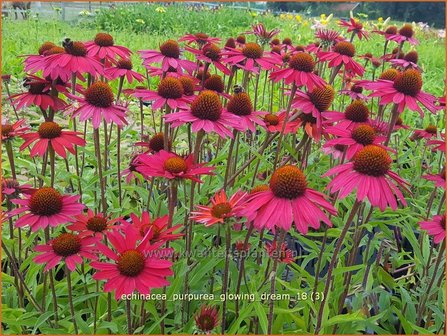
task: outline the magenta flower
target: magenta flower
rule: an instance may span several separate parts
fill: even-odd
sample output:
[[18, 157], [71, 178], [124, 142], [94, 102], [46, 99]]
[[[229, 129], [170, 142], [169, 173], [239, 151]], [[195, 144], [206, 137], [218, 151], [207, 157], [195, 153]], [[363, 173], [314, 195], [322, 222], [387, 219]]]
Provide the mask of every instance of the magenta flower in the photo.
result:
[[204, 33], [200, 33], [192, 34], [187, 34], [183, 36], [178, 40], [181, 42], [185, 42], [188, 44], [196, 43], [198, 46], [202, 46], [206, 44], [213, 43], [215, 44], [220, 42], [221, 40], [220, 38], [212, 37]]
[[94, 253], [96, 252], [95, 245], [98, 242], [96, 238], [92, 237], [84, 237], [71, 233], [63, 233], [50, 241], [47, 244], [35, 246], [34, 250], [42, 253], [33, 258], [33, 261], [38, 264], [46, 264], [44, 271], [48, 271], [58, 265], [63, 260], [70, 271], [74, 271], [77, 264], [82, 264], [84, 258], [91, 260], [96, 260], [97, 258]]
[[183, 109], [189, 108], [189, 104], [195, 98], [192, 96], [188, 96], [184, 95], [184, 89], [182, 84], [180, 80], [176, 78], [170, 76], [163, 79], [159, 83], [157, 91], [154, 91], [142, 89], [135, 89], [134, 96], [143, 100], [144, 101], [153, 101], [152, 109], [159, 109], [167, 105], [173, 110], [178, 108]]
[[142, 154], [138, 156], [136, 163], [136, 170], [142, 174], [145, 178], [154, 177], [162, 177], [168, 179], [188, 179], [199, 183], [203, 183], [199, 178], [200, 175], [212, 175], [213, 173], [214, 167], [206, 167], [201, 164], [193, 164], [194, 155], [192, 154], [185, 158], [183, 158], [173, 153], [170, 153], [162, 150], [152, 155]]
[[122, 77], [125, 77], [129, 83], [132, 83], [134, 79], [139, 82], [141, 82], [144, 80], [144, 76], [138, 73], [139, 72], [132, 71], [132, 62], [128, 59], [122, 59], [117, 61], [115, 67], [106, 68], [104, 71], [104, 74], [107, 79], [112, 80]]
[[320, 51], [317, 55], [320, 61], [327, 61], [330, 68], [336, 67], [344, 65], [346, 71], [351, 72], [356, 75], [363, 76], [364, 68], [360, 64], [353, 60], [355, 53], [355, 48], [353, 44], [346, 41], [342, 41], [335, 44], [332, 51]]
[[149, 241], [149, 236], [147, 235], [139, 242], [139, 235], [129, 224], [123, 227], [123, 236], [118, 229], [113, 232], [108, 232], [107, 236], [112, 248], [112, 249], [100, 243], [97, 244], [97, 250], [110, 260], [110, 262], [101, 262], [95, 261], [90, 264], [97, 272], [93, 275], [93, 279], [98, 280], [105, 280], [104, 291], [107, 292], [115, 291], [115, 299], [119, 300], [123, 294], [126, 295], [137, 291], [142, 294], [150, 294], [152, 288], [160, 288], [169, 285], [167, 277], [173, 275], [171, 268], [173, 262], [162, 259], [162, 256], [167, 254], [165, 249], [159, 249], [160, 244], [151, 245]]
[[327, 128], [326, 133], [330, 134], [335, 136], [336, 138], [329, 140], [324, 144], [323, 148], [329, 147], [333, 147], [337, 145], [345, 146], [346, 150], [346, 159], [351, 160], [358, 151], [369, 145], [374, 145], [382, 147], [388, 150], [392, 150], [382, 146], [381, 143], [385, 141], [387, 137], [376, 135], [375, 129], [371, 126], [367, 124], [360, 124], [352, 129], [348, 129], [339, 126]]
[[419, 44], [419, 42], [416, 38], [412, 37], [414, 36], [414, 32], [413, 28], [411, 24], [404, 24], [399, 30], [399, 31], [393, 34], [390, 34], [386, 35], [386, 39], [389, 40], [394, 41], [400, 44], [406, 41], [410, 43], [411, 45], [415, 45]]
[[365, 40], [368, 40], [368, 33], [364, 30], [363, 25], [360, 21], [355, 19], [351, 17], [349, 22], [344, 20], [343, 19], [339, 21], [338, 25], [341, 27], [348, 27], [347, 31], [348, 33], [352, 32], [352, 33], [357, 35], [359, 39], [365, 38]]
[[21, 119], [12, 124], [10, 124], [4, 119], [3, 118], [1, 126], [2, 142], [4, 142], [12, 139], [18, 136], [20, 137], [27, 132], [30, 128], [26, 126], [22, 127], [22, 126], [25, 122], [25, 119]]
[[19, 227], [30, 226], [32, 232], [34, 232], [41, 228], [45, 228], [49, 226], [54, 227], [72, 221], [73, 217], [78, 214], [84, 209], [84, 205], [79, 203], [80, 196], [76, 195], [74, 196], [62, 195], [52, 187], [41, 187], [30, 195], [24, 195], [25, 199], [13, 199], [12, 202], [21, 206], [20, 207], [9, 212], [8, 215], [12, 216], [28, 212], [17, 220], [14, 226]]
[[332, 193], [339, 192], [338, 197], [342, 199], [349, 195], [355, 189], [357, 189], [357, 201], [363, 201], [366, 197], [373, 206], [377, 206], [383, 212], [389, 205], [393, 210], [397, 210], [397, 199], [406, 207], [406, 201], [398, 186], [408, 191], [407, 187], [408, 183], [390, 170], [392, 160], [386, 150], [380, 147], [373, 145], [368, 145], [359, 151], [354, 157], [353, 161], [333, 168], [322, 176], [336, 175], [328, 185], [328, 188]]
[[206, 90], [200, 93], [191, 104], [191, 108], [185, 111], [164, 115], [166, 122], [171, 123], [173, 127], [177, 127], [186, 123], [192, 123], [192, 132], [198, 132], [199, 130], [203, 130], [208, 133], [215, 132], [223, 138], [228, 137], [233, 138], [233, 133], [228, 129], [231, 128], [241, 129], [240, 118], [233, 114], [222, 108], [222, 104], [218, 94], [212, 91]]
[[75, 216], [73, 223], [67, 226], [68, 229], [79, 233], [79, 235], [83, 237], [88, 236], [94, 236], [100, 238], [104, 236], [107, 231], [112, 230], [118, 228], [115, 224], [123, 219], [120, 218], [110, 219], [110, 216], [107, 216], [102, 213], [95, 214], [91, 209], [87, 209], [87, 214], [82, 213]]
[[430, 112], [434, 113], [438, 110], [435, 104], [436, 98], [428, 93], [421, 91], [422, 85], [422, 79], [419, 71], [412, 69], [408, 69], [401, 73], [398, 73], [394, 80], [379, 79], [375, 82], [370, 82], [366, 81], [359, 84], [368, 90], [374, 91], [368, 96], [373, 97], [380, 97], [379, 104], [384, 105], [392, 103], [398, 104], [398, 112], [402, 112], [406, 107], [413, 111], [418, 111], [422, 118], [424, 114], [418, 103], [427, 108]]
[[104, 59], [111, 60], [115, 60], [118, 56], [124, 59], [128, 59], [132, 53], [129, 49], [123, 46], [119, 46], [114, 44], [114, 39], [110, 34], [104, 33], [97, 33], [93, 41], [89, 41], [84, 43], [85, 47], [87, 48], [87, 52], [88, 56], [93, 57], [97, 57], [102, 60]]
[[15, 104], [16, 108], [19, 109], [30, 106], [34, 105], [39, 107], [44, 110], [46, 110], [50, 107], [55, 111], [59, 111], [63, 109], [67, 106], [66, 102], [54, 95], [50, 95], [50, 86], [48, 81], [32, 75], [28, 75], [25, 79], [23, 86], [28, 89], [28, 92], [19, 93], [11, 96], [12, 103]]
[[130, 216], [132, 223], [130, 225], [137, 233], [140, 237], [142, 239], [148, 235], [147, 239], [153, 244], [157, 242], [164, 243], [168, 241], [173, 241], [178, 239], [184, 235], [179, 233], [173, 233], [183, 226], [180, 224], [170, 228], [168, 228], [169, 216], [167, 215], [151, 220], [149, 212], [143, 210], [141, 218], [136, 215], [132, 213]]
[[270, 78], [275, 82], [282, 80], [287, 84], [295, 83], [297, 87], [305, 86], [307, 90], [312, 91], [314, 87], [324, 87], [326, 84], [324, 80], [317, 75], [313, 73], [315, 65], [315, 61], [311, 55], [305, 52], [299, 52], [289, 58], [288, 64], [288, 68], [272, 71]]
[[444, 240], [446, 235], [446, 219], [445, 214], [443, 215], [435, 215], [431, 220], [423, 221], [419, 222], [420, 228], [427, 231], [429, 235], [433, 236], [435, 245], [436, 244], [438, 244]]
[[188, 60], [180, 59], [181, 51], [179, 46], [177, 42], [173, 40], [168, 40], [159, 47], [160, 51], [154, 50], [142, 50], [138, 52], [143, 59], [143, 65], [146, 67], [150, 67], [152, 63], [161, 63], [163, 72], [167, 72], [170, 67], [177, 70], [177, 72], [181, 72], [183, 69], [190, 73], [192, 73], [195, 69], [197, 65], [193, 62]]
[[423, 175], [422, 178], [434, 182], [436, 187], [439, 187], [444, 189], [445, 191], [446, 187], [446, 172], [445, 167], [437, 174], [431, 174]]
[[192, 53], [196, 56], [196, 59], [205, 62], [209, 64], [213, 64], [217, 69], [221, 71], [226, 75], [230, 75], [231, 71], [222, 63], [222, 56], [223, 54], [220, 48], [215, 44], [210, 43], [205, 45], [200, 49], [198, 50], [190, 47], [186, 47], [186, 50]]
[[250, 72], [259, 73], [259, 68], [266, 70], [271, 70], [275, 65], [275, 61], [272, 57], [265, 56], [262, 47], [258, 44], [249, 42], [241, 49], [234, 49], [228, 48], [221, 52], [226, 56], [224, 61], [228, 64], [236, 66]]
[[94, 77], [103, 74], [103, 65], [93, 57], [89, 56], [85, 45], [81, 42], [74, 42], [68, 39], [64, 40], [64, 45], [65, 53], [59, 53], [45, 57], [44, 62], [44, 66], [43, 77], [49, 77], [54, 80], [58, 78], [65, 82], [66, 82], [70, 79], [72, 74], [80, 74], [87, 73]]
[[[263, 119], [264, 123], [264, 128], [269, 132], [281, 132], [285, 121], [285, 116], [286, 114], [284, 110], [276, 114], [268, 114], [264, 115]], [[284, 134], [295, 133], [300, 125], [300, 121], [290, 121], [290, 117], [284, 129]]]
[[289, 231], [293, 222], [298, 231], [303, 234], [308, 233], [308, 226], [318, 230], [321, 220], [329, 226], [333, 226], [328, 218], [321, 208], [334, 215], [337, 213], [336, 209], [326, 200], [323, 194], [307, 187], [307, 182], [303, 173], [295, 166], [288, 165], [277, 169], [273, 174], [270, 180], [270, 189], [253, 193], [248, 196], [245, 208], [242, 213], [249, 221], [253, 221], [254, 226], [258, 229], [271, 229], [280, 228]]
[[76, 96], [70, 95], [70, 97], [80, 102], [79, 107], [75, 107], [69, 111], [74, 116], [79, 115], [79, 121], [91, 120], [92, 124], [95, 129], [99, 128], [103, 119], [108, 123], [113, 122], [119, 126], [122, 126], [127, 123], [125, 117], [127, 108], [123, 106], [115, 105], [113, 92], [108, 84], [103, 82], [95, 82], [85, 91], [84, 98]]
[[246, 197], [246, 193], [239, 191], [234, 194], [228, 199], [224, 190], [219, 190], [211, 199], [211, 206], [203, 206], [201, 205], [197, 206], [197, 210], [192, 212], [190, 218], [195, 221], [203, 224], [208, 227], [219, 223], [224, 223], [227, 218], [233, 217], [239, 217], [240, 213], [244, 206], [244, 201]]
[[61, 127], [57, 123], [50, 121], [46, 121], [41, 124], [37, 132], [29, 132], [20, 136], [26, 141], [21, 145], [20, 150], [24, 150], [28, 146], [37, 141], [30, 152], [31, 157], [38, 155], [43, 157], [47, 151], [49, 144], [53, 148], [56, 153], [63, 158], [66, 158], [66, 150], [73, 154], [75, 154], [74, 146], [85, 146], [86, 141], [78, 136], [83, 134], [82, 133], [71, 131], [63, 131]]

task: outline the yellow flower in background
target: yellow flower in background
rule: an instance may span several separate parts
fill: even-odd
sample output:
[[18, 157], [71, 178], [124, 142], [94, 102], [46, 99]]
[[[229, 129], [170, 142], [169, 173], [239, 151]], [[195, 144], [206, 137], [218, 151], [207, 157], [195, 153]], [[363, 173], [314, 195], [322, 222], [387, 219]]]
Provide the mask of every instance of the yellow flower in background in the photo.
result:
[[165, 13], [166, 11], [167, 10], [163, 7], [157, 7], [155, 10], [156, 12], [161, 13]]
[[324, 13], [320, 15], [320, 19], [325, 20], [327, 18], [326, 13], [325, 15]]
[[306, 27], [307, 25], [308, 27], [309, 21], [306, 20], [302, 22], [302, 25]]
[[145, 24], [145, 21], [141, 19], [136, 19], [136, 22], [140, 24]]
[[293, 15], [291, 14], [287, 14], [287, 19], [292, 20], [293, 19]]
[[327, 25], [328, 23], [329, 22], [325, 19], [323, 19], [319, 22], [323, 25]]
[[258, 16], [257, 12], [250, 12], [251, 16], [253, 17], [257, 17]]
[[296, 21], [300, 23], [302, 22], [302, 17], [300, 15], [296, 15], [295, 18]]
[[285, 17], [285, 14], [280, 14], [280, 18], [283, 19], [285, 19], [286, 15]]
[[382, 22], [384, 21], [382, 17], [380, 17], [376, 20], [380, 23], [384, 23]]

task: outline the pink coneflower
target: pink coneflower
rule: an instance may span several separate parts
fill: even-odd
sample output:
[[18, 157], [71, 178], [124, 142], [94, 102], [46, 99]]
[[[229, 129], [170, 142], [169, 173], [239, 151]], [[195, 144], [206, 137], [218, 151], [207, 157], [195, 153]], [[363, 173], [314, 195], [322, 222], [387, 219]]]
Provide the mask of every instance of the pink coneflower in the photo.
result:
[[[286, 111], [282, 111], [276, 114], [268, 114], [264, 115], [263, 119], [264, 123], [264, 128], [269, 132], [281, 132], [285, 121]], [[288, 121], [284, 129], [284, 134], [295, 133], [300, 125], [300, 122], [295, 120], [296, 121]]]
[[81, 42], [74, 42], [68, 39], [63, 42], [65, 53], [59, 53], [45, 57], [44, 61], [45, 67], [43, 73], [43, 77], [49, 77], [54, 80], [58, 78], [65, 82], [66, 82], [70, 79], [72, 74], [78, 74], [87, 73], [94, 77], [103, 74], [103, 65], [93, 57], [89, 56], [85, 45]]
[[334, 30], [326, 29], [318, 29], [315, 33], [315, 38], [319, 39], [320, 41], [318, 45], [314, 44], [314, 47], [319, 49], [314, 51], [319, 51], [321, 47], [329, 47], [337, 43], [337, 42], [344, 41], [344, 39], [340, 34], [340, 33]]
[[356, 99], [363, 100], [367, 100], [371, 98], [367, 96], [362, 93], [363, 92], [363, 88], [362, 87], [355, 84], [354, 84], [349, 88], [351, 89], [344, 89], [339, 91], [339, 93], [346, 95], [347, 95], [353, 100], [358, 100]]
[[213, 44], [219, 43], [221, 39], [220, 38], [212, 37], [204, 33], [198, 32], [200, 33], [192, 34], [187, 34], [178, 39], [181, 42], [185, 41], [187, 44], [196, 43], [199, 47], [209, 43], [215, 43]]
[[8, 213], [11, 216], [28, 212], [17, 220], [14, 226], [19, 227], [30, 226], [32, 231], [34, 232], [41, 228], [45, 228], [49, 226], [54, 227], [72, 221], [73, 217], [78, 214], [84, 209], [84, 205], [79, 203], [80, 196], [76, 195], [72, 196], [62, 195], [52, 187], [41, 187], [30, 195], [24, 195], [25, 199], [16, 199], [12, 200], [13, 203], [21, 206]]
[[116, 62], [116, 66], [114, 67], [107, 68], [104, 70], [104, 74], [107, 79], [112, 80], [121, 77], [125, 77], [129, 83], [132, 83], [134, 79], [139, 82], [141, 82], [144, 80], [144, 76], [132, 70], [132, 62], [128, 59], [121, 59]]
[[437, 174], [431, 174], [423, 175], [422, 178], [434, 182], [436, 187], [440, 187], [444, 189], [445, 191], [446, 187], [446, 171], [445, 167]]
[[322, 150], [325, 154], [330, 155], [335, 159], [341, 159], [345, 154], [346, 146], [344, 145], [335, 145], [331, 147], [323, 147]]
[[177, 72], [181, 72], [183, 69], [190, 73], [191, 73], [195, 70], [196, 66], [194, 62], [180, 58], [181, 54], [180, 46], [176, 41], [172, 40], [168, 40], [159, 46], [160, 51], [154, 50], [142, 50], [138, 52], [143, 59], [143, 65], [148, 68], [153, 63], [161, 63], [163, 72], [167, 72], [170, 67], [177, 70]]
[[171, 268], [172, 262], [161, 258], [165, 253], [165, 249], [159, 249], [160, 244], [151, 245], [147, 236], [137, 243], [140, 237], [129, 224], [122, 229], [124, 236], [118, 230], [107, 233], [108, 240], [113, 248], [113, 250], [102, 244], [98, 243], [97, 248], [102, 254], [111, 260], [111, 262], [99, 262], [95, 261], [90, 264], [97, 272], [93, 275], [93, 279], [98, 280], [106, 280], [104, 287], [104, 292], [110, 292], [115, 290], [115, 297], [118, 301], [123, 294], [132, 294], [135, 290], [144, 295], [150, 294], [152, 288], [160, 288], [169, 285], [167, 277], [173, 275]]
[[286, 243], [282, 243], [280, 247], [279, 253], [278, 254], [277, 247], [277, 243], [278, 242], [274, 241], [271, 243], [267, 242], [265, 247], [268, 254], [271, 258], [276, 259], [281, 263], [289, 264], [293, 262], [295, 258], [294, 258], [292, 250], [288, 249]]
[[110, 230], [118, 227], [113, 225], [122, 219], [121, 218], [111, 219], [110, 216], [105, 216], [104, 214], [100, 213], [95, 214], [91, 209], [88, 209], [86, 214], [81, 213], [81, 214], [75, 216], [74, 219], [73, 224], [67, 226], [68, 229], [74, 231], [79, 232], [80, 236], [95, 236], [101, 239], [105, 233]]
[[147, 235], [149, 240], [152, 244], [158, 242], [164, 243], [168, 241], [176, 240], [183, 236], [183, 234], [175, 233], [174, 232], [183, 226], [180, 224], [175, 226], [171, 228], [168, 228], [169, 216], [167, 215], [154, 219], [156, 220], [151, 221], [150, 214], [146, 211], [142, 211], [141, 219], [136, 215], [132, 213], [130, 216], [132, 222], [131, 227], [139, 234], [142, 239]]
[[397, 74], [394, 80], [380, 79], [375, 82], [365, 82], [361, 84], [365, 89], [374, 91], [370, 95], [370, 97], [380, 97], [379, 104], [384, 105], [392, 103], [398, 104], [398, 112], [402, 112], [406, 107], [413, 111], [417, 111], [422, 117], [424, 114], [418, 103], [419, 103], [426, 107], [430, 112], [434, 113], [438, 110], [435, 104], [436, 98], [428, 93], [421, 91], [422, 85], [422, 79], [419, 71], [412, 69], [408, 69], [403, 72]]
[[393, 25], [392, 25], [382, 30], [372, 30], [373, 33], [376, 33], [380, 35], [383, 35], [387, 41], [388, 41], [391, 36], [397, 34], [397, 27]]
[[26, 141], [21, 145], [20, 150], [23, 150], [36, 141], [36, 143], [32, 148], [30, 152], [31, 157], [38, 155], [43, 157], [47, 151], [49, 144], [59, 156], [66, 159], [66, 150], [75, 155], [75, 150], [74, 146], [85, 146], [86, 142], [83, 138], [79, 137], [82, 133], [71, 131], [63, 131], [61, 127], [56, 123], [52, 121], [47, 121], [40, 124], [37, 132], [31, 132], [24, 134], [21, 137]]
[[211, 331], [217, 327], [219, 323], [218, 308], [206, 305], [202, 305], [200, 309], [194, 317], [195, 322], [198, 329], [203, 332], [207, 334], [211, 333]]
[[231, 99], [231, 95], [225, 92], [225, 84], [221, 76], [220, 76], [216, 74], [212, 75], [204, 81], [203, 88], [203, 90], [210, 90], [215, 92], [219, 95], [227, 99]]
[[76, 265], [83, 263], [83, 258], [90, 260], [96, 260], [97, 258], [95, 254], [96, 250], [94, 245], [97, 243], [97, 239], [93, 237], [84, 237], [71, 233], [61, 233], [61, 234], [44, 245], [37, 245], [34, 250], [42, 253], [33, 258], [33, 261], [38, 264], [46, 264], [44, 271], [48, 271], [58, 265], [63, 260], [70, 271], [74, 271], [76, 269]]
[[307, 90], [312, 91], [314, 87], [324, 87], [326, 84], [324, 80], [317, 75], [313, 73], [315, 65], [315, 61], [311, 55], [305, 52], [299, 52], [292, 56], [291, 56], [288, 62], [288, 68], [278, 70], [274, 71], [270, 74], [270, 78], [275, 82], [282, 80], [287, 84], [295, 83], [297, 87], [305, 86]]
[[370, 123], [370, 119], [369, 117], [370, 113], [368, 108], [366, 104], [361, 100], [356, 100], [346, 107], [345, 112], [341, 112], [331, 111], [323, 112], [323, 117], [330, 123], [337, 123], [338, 126], [342, 128], [352, 128], [361, 124]]
[[87, 49], [88, 56], [97, 57], [102, 60], [104, 59], [111, 60], [115, 60], [119, 56], [120, 58], [127, 59], [132, 53], [129, 49], [123, 46], [119, 46], [114, 44], [114, 39], [110, 34], [104, 33], [97, 33], [93, 41], [89, 41], [84, 43], [84, 44]]
[[10, 198], [15, 198], [19, 197], [20, 194], [25, 194], [30, 195], [38, 189], [33, 188], [31, 185], [27, 184], [20, 185], [18, 181], [16, 179], [8, 178], [2, 178], [1, 185], [2, 200], [6, 196]]
[[208, 227], [213, 225], [217, 223], [224, 223], [227, 218], [236, 217], [240, 217], [240, 212], [243, 208], [244, 204], [244, 200], [246, 196], [246, 193], [239, 191], [234, 194], [228, 199], [224, 190], [219, 190], [211, 199], [211, 206], [197, 206], [197, 210], [192, 212], [190, 218], [198, 222], [203, 224]]
[[155, 133], [152, 137], [148, 137], [142, 141], [135, 143], [136, 146], [141, 146], [147, 148], [147, 152], [149, 152], [153, 153], [158, 152], [163, 149], [164, 149], [164, 133], [162, 132], [158, 132], [160, 133]]
[[412, 36], [414, 36], [414, 32], [413, 28], [411, 24], [404, 24], [399, 30], [398, 32], [394, 34], [390, 34], [386, 35], [386, 39], [389, 40], [394, 41], [400, 44], [406, 41], [408, 41], [411, 45], [415, 45], [419, 44], [419, 41]]
[[[139, 172], [138, 173], [136, 167], [137, 169], [138, 156], [134, 156], [136, 157], [132, 158], [129, 164], [128, 168], [127, 168], [122, 171], [121, 172], [120, 176], [125, 176], [125, 179], [126, 183], [130, 184], [133, 180], [138, 180], [139, 176], [141, 176]], [[137, 143], [135, 144], [137, 145], [141, 145], [141, 142]]]
[[421, 228], [422, 229], [427, 231], [429, 235], [433, 236], [435, 245], [436, 244], [438, 244], [444, 240], [446, 235], [446, 218], [445, 214], [443, 215], [435, 215], [431, 220], [418, 222]]
[[316, 119], [316, 125], [321, 134], [322, 122], [322, 115], [324, 116], [328, 109], [331, 105], [333, 101], [335, 93], [331, 85], [326, 85], [323, 87], [318, 87], [314, 88], [311, 92], [305, 92], [298, 90], [296, 91], [294, 100], [292, 102], [292, 107], [297, 108], [301, 110], [303, 114], [311, 116]]
[[419, 139], [429, 139], [436, 138], [437, 136], [438, 130], [436, 126], [434, 125], [428, 125], [425, 129], [417, 130], [415, 130], [412, 136], [412, 138]]
[[178, 70], [172, 67], [169, 67], [167, 71], [164, 71], [160, 68], [146, 65], [145, 68], [147, 69], [149, 77], [160, 77], [160, 80], [166, 76], [177, 78], [181, 77], [184, 73], [182, 69]]
[[404, 58], [400, 59], [401, 58], [394, 58], [389, 60], [390, 63], [394, 66], [398, 66], [404, 69], [410, 68], [414, 69], [419, 70], [419, 68], [417, 64], [418, 60], [418, 53], [415, 51], [411, 51], [406, 54], [405, 54]]
[[16, 137], [20, 137], [27, 132], [30, 128], [26, 126], [22, 127], [22, 126], [25, 122], [25, 119], [21, 119], [12, 124], [10, 124], [5, 120], [3, 118], [1, 126], [2, 142], [14, 139]]
[[136, 170], [146, 177], [163, 177], [167, 179], [189, 179], [199, 183], [203, 182], [198, 177], [201, 175], [213, 175], [212, 171], [215, 167], [205, 167], [201, 164], [194, 164], [193, 161], [194, 154], [190, 154], [187, 158], [183, 158], [173, 153], [170, 153], [162, 150], [157, 153], [152, 155], [142, 154], [138, 156]]
[[247, 93], [243, 92], [239, 92], [234, 94], [230, 99], [227, 104], [226, 108], [228, 112], [239, 117], [240, 119], [240, 125], [239, 130], [249, 130], [255, 133], [256, 129], [256, 125], [263, 125], [261, 118], [267, 112], [255, 111], [253, 110], [253, 106], [250, 97]]
[[50, 106], [54, 111], [58, 111], [63, 109], [67, 106], [66, 102], [56, 96], [50, 95], [50, 83], [46, 80], [32, 75], [28, 75], [25, 79], [23, 86], [29, 91], [10, 96], [12, 103], [15, 104], [16, 108], [19, 109], [33, 105], [37, 106], [46, 111]]
[[267, 31], [263, 23], [260, 23], [252, 25], [252, 29], [253, 30], [244, 32], [244, 34], [254, 34], [258, 39], [261, 44], [265, 44], [269, 43], [272, 38], [278, 34], [279, 34], [280, 30], [278, 29], [274, 29], [270, 31]]
[[271, 70], [275, 65], [275, 60], [269, 57], [264, 56], [264, 52], [262, 48], [259, 44], [255, 43], [249, 42], [241, 49], [228, 49], [223, 51], [223, 54], [226, 56], [225, 61], [227, 63], [238, 67], [250, 72], [259, 73], [259, 68], [266, 70]]
[[[38, 51], [38, 55], [24, 55], [25, 58], [24, 63], [24, 68], [25, 72], [30, 73], [35, 73], [42, 70], [43, 71], [46, 67], [45, 61], [47, 57], [52, 55], [65, 53], [65, 48], [58, 46], [51, 42], [46, 42], [41, 45]], [[71, 73], [67, 72], [64, 77], [71, 77]], [[79, 74], [78, 74], [80, 78], [84, 78]]]
[[173, 110], [179, 108], [186, 109], [190, 106], [188, 104], [192, 101], [193, 97], [184, 95], [184, 90], [181, 82], [179, 79], [172, 77], [166, 77], [160, 81], [157, 91], [155, 91], [140, 89], [135, 90], [134, 96], [143, 100], [144, 101], [153, 101], [152, 109], [157, 109], [162, 108], [166, 104]]
[[126, 107], [117, 105], [114, 104], [114, 96], [112, 90], [108, 84], [104, 82], [95, 82], [85, 91], [84, 98], [75, 96], [71, 96], [72, 98], [77, 100], [80, 102], [80, 106], [74, 109], [73, 116], [79, 115], [79, 120], [82, 121], [91, 120], [94, 128], [96, 129], [100, 127], [102, 119], [107, 123], [113, 122], [119, 126], [122, 126], [127, 123], [125, 119], [125, 113], [128, 109]]
[[329, 134], [336, 136], [336, 138], [329, 140], [325, 143], [323, 147], [332, 147], [338, 145], [346, 146], [346, 159], [350, 160], [358, 151], [369, 145], [376, 145], [382, 147], [381, 143], [385, 141], [386, 137], [377, 135], [375, 129], [371, 126], [367, 124], [361, 124], [351, 129], [347, 129], [339, 126], [327, 128], [326, 131]]
[[186, 51], [187, 50], [195, 55], [196, 59], [205, 62], [209, 64], [213, 64], [216, 68], [225, 74], [230, 76], [231, 72], [222, 62], [222, 56], [223, 54], [220, 48], [215, 44], [210, 43], [205, 45], [199, 50], [188, 47], [186, 47]]
[[323, 135], [323, 129], [321, 121], [313, 116], [312, 114], [308, 114], [303, 112], [297, 115], [297, 122], [299, 122], [299, 126], [302, 127], [306, 134], [311, 138], [318, 142], [321, 140], [321, 136]]
[[360, 21], [350, 17], [350, 21], [340, 20], [338, 24], [341, 27], [348, 27], [347, 31], [348, 33], [352, 32], [354, 36], [355, 34], [361, 41], [363, 37], [366, 40], [368, 40], [368, 33], [364, 30], [363, 25]]
[[177, 127], [186, 123], [192, 123], [192, 132], [198, 132], [199, 130], [203, 130], [208, 133], [215, 132], [223, 138], [228, 137], [233, 138], [233, 133], [228, 129], [231, 128], [241, 129], [240, 118], [224, 109], [218, 94], [209, 90], [205, 90], [200, 93], [191, 104], [191, 108], [185, 111], [164, 115], [166, 122], [171, 123], [173, 127]]
[[392, 160], [386, 150], [380, 147], [373, 145], [368, 145], [362, 149], [354, 156], [353, 161], [333, 168], [322, 176], [336, 175], [329, 184], [328, 187], [332, 193], [339, 192], [338, 197], [342, 199], [355, 189], [357, 189], [357, 200], [362, 201], [367, 198], [372, 206], [377, 206], [383, 212], [389, 205], [393, 210], [397, 210], [397, 199], [405, 206], [406, 202], [404, 197], [398, 187], [399, 186], [408, 191], [407, 187], [408, 183], [390, 170]]
[[331, 51], [322, 51], [317, 54], [320, 61], [327, 61], [330, 68], [337, 67], [344, 65], [346, 71], [349, 71], [356, 75], [363, 76], [364, 68], [360, 64], [353, 60], [355, 53], [355, 48], [353, 44], [349, 42], [345, 41], [337, 42]]
[[249, 195], [247, 201], [243, 214], [249, 221], [253, 221], [254, 226], [259, 229], [266, 228], [268, 229], [281, 228], [288, 231], [293, 223], [298, 231], [305, 235], [308, 231], [308, 225], [315, 229], [319, 229], [321, 220], [329, 226], [333, 226], [327, 216], [320, 208], [322, 208], [332, 214], [337, 214], [336, 210], [325, 198], [323, 194], [307, 187], [307, 182], [305, 177], [301, 170], [294, 166], [289, 165], [278, 168], [271, 177], [268, 190], [256, 192]]
[[395, 124], [394, 129], [395, 130], [403, 129], [407, 129], [411, 128], [409, 126], [404, 124], [403, 121], [404, 120], [400, 117], [398, 117]]
[[437, 150], [445, 153], [446, 152], [446, 148], [445, 133], [442, 133], [440, 134], [441, 140], [429, 140], [427, 141], [427, 145], [434, 145], [434, 147], [432, 148], [432, 152], [433, 151]]

